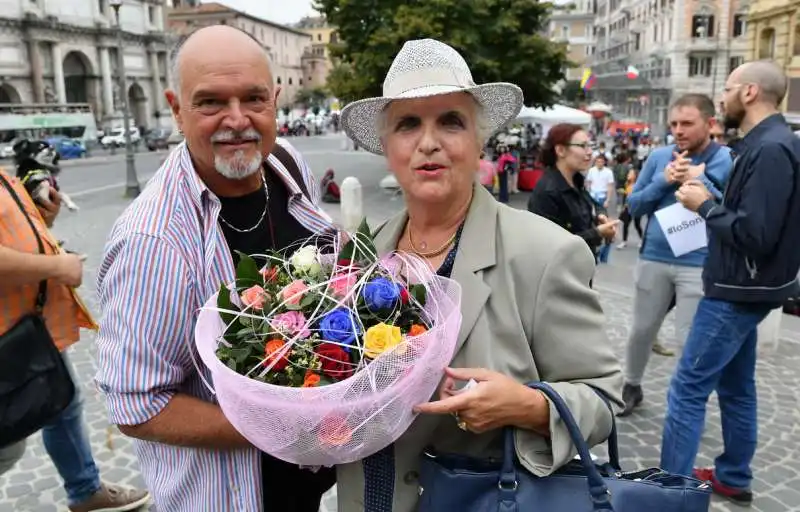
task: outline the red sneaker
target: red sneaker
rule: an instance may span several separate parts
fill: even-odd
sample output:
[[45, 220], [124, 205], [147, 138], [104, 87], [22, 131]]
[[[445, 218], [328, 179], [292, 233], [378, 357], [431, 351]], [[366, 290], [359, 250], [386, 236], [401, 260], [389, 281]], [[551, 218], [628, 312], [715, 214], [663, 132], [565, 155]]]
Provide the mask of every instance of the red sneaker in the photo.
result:
[[742, 506], [749, 506], [752, 504], [753, 496], [751, 491], [733, 488], [725, 485], [717, 480], [715, 476], [713, 468], [695, 468], [692, 475], [699, 480], [705, 481], [710, 483], [714, 493], [725, 498], [735, 504]]

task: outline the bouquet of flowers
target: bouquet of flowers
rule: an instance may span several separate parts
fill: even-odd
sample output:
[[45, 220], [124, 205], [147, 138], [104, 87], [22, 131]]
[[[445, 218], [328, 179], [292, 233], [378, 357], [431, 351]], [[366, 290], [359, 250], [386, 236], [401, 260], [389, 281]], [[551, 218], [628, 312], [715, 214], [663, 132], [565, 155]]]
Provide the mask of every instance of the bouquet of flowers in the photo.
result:
[[305, 243], [290, 254], [240, 255], [234, 284], [222, 286], [201, 311], [195, 332], [198, 353], [211, 373], [219, 403], [231, 423], [258, 448], [284, 460], [308, 466], [330, 465], [353, 462], [378, 451], [398, 438], [414, 420], [413, 406], [428, 400], [435, 391], [444, 369], [452, 358], [460, 323], [460, 287], [453, 281], [436, 276], [424, 260], [398, 252], [379, 258], [368, 225], [364, 221], [356, 233], [335, 235], [327, 244]]

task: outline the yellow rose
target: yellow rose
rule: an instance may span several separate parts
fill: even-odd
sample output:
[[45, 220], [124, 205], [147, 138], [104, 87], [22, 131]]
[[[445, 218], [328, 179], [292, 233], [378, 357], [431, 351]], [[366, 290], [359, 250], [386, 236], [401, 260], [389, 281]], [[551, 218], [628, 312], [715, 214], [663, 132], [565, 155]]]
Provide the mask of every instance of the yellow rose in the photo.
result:
[[380, 323], [369, 328], [365, 335], [364, 356], [371, 359], [376, 358], [386, 351], [398, 345], [403, 341], [400, 328], [382, 323]]

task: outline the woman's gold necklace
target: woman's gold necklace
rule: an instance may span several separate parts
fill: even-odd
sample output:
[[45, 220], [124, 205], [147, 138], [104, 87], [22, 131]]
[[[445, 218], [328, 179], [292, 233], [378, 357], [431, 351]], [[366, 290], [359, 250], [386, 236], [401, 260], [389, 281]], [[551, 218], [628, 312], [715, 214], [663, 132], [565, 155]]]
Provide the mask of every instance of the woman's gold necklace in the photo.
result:
[[[409, 225], [408, 229], [408, 233], [409, 243], [411, 248], [413, 252], [419, 256], [427, 259], [436, 257], [440, 255], [446, 251], [453, 243], [457, 235], [458, 231], [457, 231], [440, 247], [432, 251], [426, 252], [421, 251], [416, 248], [413, 238], [411, 226]], [[425, 248], [424, 243], [423, 244], [423, 248]]]

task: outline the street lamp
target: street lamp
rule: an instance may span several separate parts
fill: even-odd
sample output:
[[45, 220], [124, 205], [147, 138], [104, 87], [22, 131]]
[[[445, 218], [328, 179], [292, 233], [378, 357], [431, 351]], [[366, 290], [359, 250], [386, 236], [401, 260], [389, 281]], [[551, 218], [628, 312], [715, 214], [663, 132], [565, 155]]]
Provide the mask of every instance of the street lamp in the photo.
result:
[[118, 80], [120, 92], [119, 96], [121, 109], [123, 114], [124, 131], [126, 151], [126, 177], [125, 198], [136, 198], [140, 193], [140, 186], [137, 175], [135, 164], [135, 154], [131, 138], [130, 125], [130, 119], [126, 79], [126, 73], [123, 52], [122, 30], [120, 20], [120, 9], [124, 0], [109, 0], [110, 6], [114, 9], [116, 24], [117, 42]]

